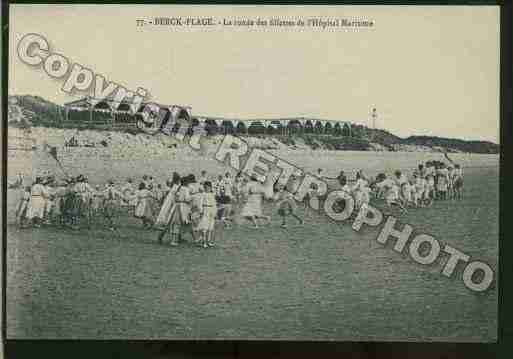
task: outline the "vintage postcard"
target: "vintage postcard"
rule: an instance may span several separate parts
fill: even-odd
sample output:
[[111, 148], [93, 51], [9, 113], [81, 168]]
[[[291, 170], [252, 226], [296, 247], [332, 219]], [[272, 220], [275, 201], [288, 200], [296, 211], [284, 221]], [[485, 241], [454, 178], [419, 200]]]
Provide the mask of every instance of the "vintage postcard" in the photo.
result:
[[7, 145], [6, 339], [145, 339], [403, 341], [490, 342], [497, 341], [499, 226], [499, 7], [489, 6], [298, 6], [40, 5], [18, 4], [9, 7], [9, 37]]

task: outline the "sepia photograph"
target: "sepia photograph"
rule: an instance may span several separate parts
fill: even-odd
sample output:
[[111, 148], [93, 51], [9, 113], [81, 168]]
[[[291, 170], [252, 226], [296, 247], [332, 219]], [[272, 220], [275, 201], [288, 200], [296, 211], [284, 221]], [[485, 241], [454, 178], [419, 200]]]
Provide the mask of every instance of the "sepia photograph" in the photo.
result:
[[10, 4], [9, 11], [7, 148], [5, 339], [378, 341], [494, 343], [498, 337], [500, 106], [500, 19], [498, 6], [98, 5]]

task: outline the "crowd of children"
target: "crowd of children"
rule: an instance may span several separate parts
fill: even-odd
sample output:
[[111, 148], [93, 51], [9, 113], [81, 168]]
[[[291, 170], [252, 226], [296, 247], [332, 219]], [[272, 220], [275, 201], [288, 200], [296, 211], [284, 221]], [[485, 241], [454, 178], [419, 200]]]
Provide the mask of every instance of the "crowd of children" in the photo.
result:
[[[272, 217], [264, 214], [263, 201], [272, 201], [275, 205], [275, 212], [280, 218], [282, 227], [287, 227], [287, 219], [292, 218], [301, 225], [309, 215], [309, 204], [316, 201], [318, 207], [323, 199], [316, 184], [312, 184], [302, 203], [297, 203], [294, 197], [300, 179], [293, 176], [291, 184], [283, 185], [276, 183], [270, 187], [240, 173], [233, 177], [230, 171], [213, 179], [203, 170], [197, 179], [193, 174], [182, 176], [175, 172], [165, 184], [156, 183], [153, 177], [144, 175], [136, 186], [130, 177], [123, 184], [116, 184], [112, 179], [103, 187], [90, 185], [88, 178], [82, 175], [57, 182], [54, 176], [48, 174], [36, 177], [33, 184], [24, 188], [16, 213], [17, 223], [22, 227], [39, 227], [44, 224], [55, 224], [75, 229], [97, 225], [102, 219], [112, 231], [116, 230], [117, 218], [124, 212], [142, 221], [142, 227], [158, 229], [158, 242], [168, 241], [173, 246], [178, 245], [186, 233], [190, 233], [193, 242], [205, 248], [214, 246], [216, 222], [227, 228], [232, 226], [235, 215], [248, 221], [257, 229], [261, 223], [269, 224]], [[317, 174], [319, 178], [336, 180], [341, 190], [352, 196], [357, 210], [369, 204], [371, 197], [384, 199], [387, 206], [395, 206], [404, 212], [409, 207], [420, 207], [429, 206], [436, 200], [462, 199], [463, 173], [459, 165], [449, 166], [437, 161], [429, 161], [414, 170], [410, 179], [398, 169], [391, 177], [382, 173], [373, 178], [368, 177], [361, 171], [357, 171], [354, 179], [348, 180], [343, 171], [335, 178], [324, 177], [320, 168]], [[303, 218], [298, 214], [298, 206], [302, 207]]]

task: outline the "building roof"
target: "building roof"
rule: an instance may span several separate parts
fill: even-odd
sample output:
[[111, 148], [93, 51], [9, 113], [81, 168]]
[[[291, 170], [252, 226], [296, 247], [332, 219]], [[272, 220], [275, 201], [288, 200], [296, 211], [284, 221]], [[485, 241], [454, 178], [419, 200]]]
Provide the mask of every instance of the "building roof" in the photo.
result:
[[[351, 125], [351, 121], [339, 120], [327, 120], [315, 118], [298, 117], [278, 118], [269, 118], [265, 119], [261, 118], [247, 119], [234, 119], [218, 117], [202, 116], [192, 116], [200, 121], [210, 120], [219, 125], [225, 121], [230, 122], [236, 125], [240, 123], [251, 124], [257, 123], [259, 122], [267, 126], [273, 123], [279, 123], [283, 124], [292, 122], [293, 121], [297, 121], [303, 125], [309, 121], [315, 126], [319, 122], [324, 126], [327, 124], [336, 125], [337, 123], [340, 125]], [[95, 106], [103, 102], [113, 102], [113, 100], [102, 100], [100, 101], [94, 100], [89, 96], [73, 101], [64, 104], [65, 107], [72, 108], [88, 109], [92, 106]], [[179, 108], [186, 109], [190, 116], [190, 106], [178, 105], [165, 105], [149, 101], [151, 102], [142, 102], [141, 107], [147, 104], [155, 104], [162, 108]], [[131, 101], [125, 100], [120, 101], [120, 104], [125, 104], [132, 105]]]
[[[100, 103], [112, 103], [116, 101], [109, 99], [104, 99], [100, 100], [94, 99], [89, 96], [87, 96], [80, 99], [65, 103], [64, 104], [65, 107], [72, 107], [87, 108], [98, 105]], [[190, 109], [190, 106], [180, 105], [167, 105], [158, 103], [151, 101], [141, 102], [141, 107], [147, 104], [155, 104], [162, 108], [168, 108], [177, 107], [185, 109]], [[132, 105], [132, 101], [124, 99], [117, 103], [122, 104]]]

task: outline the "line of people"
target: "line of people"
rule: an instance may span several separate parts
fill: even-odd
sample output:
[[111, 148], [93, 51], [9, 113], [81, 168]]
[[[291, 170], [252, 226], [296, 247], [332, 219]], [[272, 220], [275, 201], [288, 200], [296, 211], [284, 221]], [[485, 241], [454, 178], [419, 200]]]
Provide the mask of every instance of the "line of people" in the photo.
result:
[[[184, 232], [190, 231], [194, 241], [205, 247], [212, 246], [214, 241], [214, 225], [217, 220], [227, 228], [232, 226], [236, 205], [238, 214], [257, 228], [263, 223], [267, 224], [271, 222], [271, 217], [263, 214], [263, 201], [267, 200], [276, 202], [278, 216], [282, 218], [282, 226], [287, 227], [286, 220], [289, 216], [296, 218], [301, 225], [304, 221], [296, 213], [296, 203], [290, 192], [283, 187], [274, 189], [262, 184], [254, 177], [248, 178], [240, 173], [234, 177], [228, 172], [211, 181], [206, 171], [202, 171], [197, 181], [194, 174], [182, 176], [175, 172], [165, 185], [157, 184], [151, 176], [143, 176], [138, 186], [129, 178], [124, 184], [118, 185], [111, 179], [104, 187], [91, 185], [86, 177], [82, 175], [57, 182], [54, 176], [37, 176], [32, 186], [27, 186], [23, 191], [16, 213], [17, 223], [22, 227], [38, 227], [51, 224], [77, 229], [88, 228], [102, 220], [106, 222], [108, 229], [113, 231], [117, 229], [116, 220], [123, 212], [140, 219], [144, 228], [155, 228], [159, 230], [159, 243], [168, 235], [171, 245], [177, 245], [182, 239]], [[311, 196], [315, 193], [313, 184]]]
[[401, 170], [396, 170], [392, 176], [382, 173], [378, 174], [375, 178], [365, 176], [361, 170], [357, 172], [353, 181], [349, 181], [342, 170], [338, 177], [332, 178], [322, 176], [322, 170], [318, 170], [318, 177], [336, 180], [342, 190], [353, 196], [357, 210], [363, 206], [368, 205], [372, 196], [378, 199], [383, 199], [388, 207], [398, 207], [401, 212], [406, 212], [408, 207], [414, 208], [431, 206], [435, 200], [462, 199], [463, 193], [463, 172], [460, 164], [454, 164], [454, 167], [439, 161], [428, 161], [424, 164], [420, 163], [409, 178]]
[[[248, 178], [239, 172], [234, 178], [229, 171], [213, 179], [203, 170], [197, 180], [194, 174], [182, 176], [175, 172], [165, 184], [159, 184], [150, 176], [144, 175], [137, 186], [131, 178], [118, 185], [111, 179], [105, 186], [92, 186], [86, 177], [81, 175], [58, 182], [53, 175], [37, 176], [32, 186], [24, 188], [16, 213], [17, 223], [22, 227], [32, 226], [39, 227], [44, 224], [54, 224], [76, 229], [94, 226], [103, 221], [112, 232], [117, 229], [117, 219], [123, 214], [141, 219], [143, 228], [159, 230], [158, 240], [161, 244], [168, 238], [171, 245], [178, 245], [183, 239], [185, 233], [189, 232], [194, 242], [206, 247], [214, 244], [216, 221], [227, 228], [231, 227], [236, 215], [248, 221], [255, 228], [271, 222], [271, 217], [264, 214], [263, 201], [273, 201], [282, 226], [287, 228], [287, 221], [290, 217], [302, 225], [310, 213], [310, 203], [315, 200], [320, 208], [323, 199], [316, 184], [312, 184], [302, 203], [298, 204], [294, 198], [300, 179], [294, 175], [288, 185], [274, 184], [268, 185], [260, 183], [255, 177]], [[410, 178], [400, 171], [396, 171], [392, 177], [382, 173], [373, 178], [365, 176], [362, 170], [357, 171], [353, 180], [348, 180], [343, 170], [336, 178], [325, 177], [318, 169], [317, 177], [336, 181], [342, 190], [354, 197], [356, 210], [369, 204], [372, 197], [384, 200], [387, 206], [396, 207], [405, 212], [407, 207], [417, 207], [430, 206], [434, 200], [462, 199], [463, 173], [459, 165], [449, 166], [437, 161], [430, 161], [419, 165]], [[299, 215], [298, 206], [302, 206], [303, 218]]]

